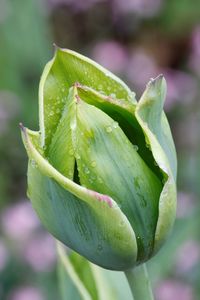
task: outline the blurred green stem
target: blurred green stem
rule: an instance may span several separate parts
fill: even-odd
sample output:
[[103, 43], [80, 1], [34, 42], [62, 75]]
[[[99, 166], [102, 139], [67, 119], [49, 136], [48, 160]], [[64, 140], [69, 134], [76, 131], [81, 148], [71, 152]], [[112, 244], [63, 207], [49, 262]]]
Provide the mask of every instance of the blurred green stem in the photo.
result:
[[150, 283], [147, 271], [146, 266], [147, 265], [143, 264], [139, 266], [124, 272], [127, 278], [133, 297], [134, 300], [152, 300], [154, 299], [151, 287], [151, 283]]

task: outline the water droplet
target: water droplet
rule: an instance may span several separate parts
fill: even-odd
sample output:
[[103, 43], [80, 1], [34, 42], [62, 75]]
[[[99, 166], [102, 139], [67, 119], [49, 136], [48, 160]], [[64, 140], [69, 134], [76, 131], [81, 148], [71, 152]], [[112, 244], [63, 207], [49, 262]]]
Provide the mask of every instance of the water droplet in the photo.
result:
[[137, 150], [138, 152], [139, 148], [137, 145], [133, 145], [133, 149], [134, 148], [136, 152]]
[[72, 156], [74, 155], [74, 153], [73, 149], [70, 149], [69, 151], [69, 155]]
[[110, 97], [115, 98], [116, 98], [116, 94], [115, 93], [111, 93], [110, 96]]
[[54, 114], [53, 110], [52, 112], [51, 110], [49, 113], [50, 116], [53, 116]]
[[101, 244], [100, 243], [97, 247], [97, 249], [98, 251], [102, 251], [103, 248]]
[[119, 224], [121, 227], [125, 225], [125, 223], [122, 219], [122, 222], [121, 220]]
[[72, 171], [69, 171], [68, 174], [69, 177], [72, 177], [73, 173]]
[[106, 132], [109, 133], [113, 132], [112, 131], [112, 127], [111, 126], [107, 126], [106, 128]]
[[37, 168], [38, 166], [35, 160], [33, 159], [31, 159], [31, 165], [33, 168]]
[[91, 167], [96, 167], [96, 162], [94, 161], [91, 162]]
[[103, 182], [103, 181], [99, 176], [98, 181], [101, 185]]
[[113, 124], [113, 128], [117, 128], [119, 126], [117, 122], [114, 122]]
[[76, 154], [76, 159], [80, 159], [80, 155], [78, 154]]
[[147, 202], [143, 196], [141, 194], [140, 196], [140, 201], [141, 207], [146, 207], [147, 206]]
[[92, 184], [94, 181], [92, 178], [89, 178], [89, 182]]
[[87, 174], [91, 173], [89, 172], [91, 171], [87, 168], [89, 167], [85, 167], [84, 169], [84, 173]]

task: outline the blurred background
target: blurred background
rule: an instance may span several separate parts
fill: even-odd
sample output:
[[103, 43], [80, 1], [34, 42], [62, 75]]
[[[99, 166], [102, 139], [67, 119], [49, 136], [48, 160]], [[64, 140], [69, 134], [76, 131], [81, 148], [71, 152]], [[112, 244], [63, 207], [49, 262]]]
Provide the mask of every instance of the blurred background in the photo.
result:
[[45, 64], [53, 55], [53, 41], [60, 46], [75, 50], [92, 58], [118, 75], [136, 92], [138, 100], [150, 78], [163, 73], [168, 83], [168, 92], [165, 108], [173, 133], [177, 149], [179, 166], [178, 179], [178, 208], [176, 225], [169, 241], [156, 257], [151, 260], [148, 265], [157, 300], [179, 299], [184, 300], [198, 300], [200, 295], [200, 143], [200, 0], [154, 0], [11, 0], [0, 0], [0, 300], [59, 300], [56, 279], [56, 258], [54, 242], [50, 235], [43, 229], [26, 196], [26, 175], [27, 158], [21, 140], [18, 124], [21, 120], [30, 129], [38, 129], [38, 83]]

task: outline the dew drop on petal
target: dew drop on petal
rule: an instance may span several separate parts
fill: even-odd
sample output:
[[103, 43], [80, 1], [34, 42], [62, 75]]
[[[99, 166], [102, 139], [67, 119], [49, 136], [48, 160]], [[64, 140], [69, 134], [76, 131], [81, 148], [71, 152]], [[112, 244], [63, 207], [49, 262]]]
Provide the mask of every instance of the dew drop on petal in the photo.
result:
[[102, 251], [103, 248], [101, 244], [100, 243], [97, 247], [97, 249], [98, 251]]
[[111, 133], [112, 132], [112, 128], [113, 127], [110, 126], [106, 127], [106, 131], [107, 133]]
[[99, 176], [98, 181], [101, 185], [103, 182], [103, 181]]
[[72, 156], [74, 155], [74, 153], [73, 149], [70, 149], [69, 151], [69, 155]]
[[88, 168], [89, 167], [85, 167], [84, 169], [84, 173], [87, 174], [91, 173], [90, 172]]
[[91, 167], [96, 167], [96, 162], [94, 161], [91, 162]]
[[120, 125], [116, 122], [113, 123], [113, 128], [116, 128]]

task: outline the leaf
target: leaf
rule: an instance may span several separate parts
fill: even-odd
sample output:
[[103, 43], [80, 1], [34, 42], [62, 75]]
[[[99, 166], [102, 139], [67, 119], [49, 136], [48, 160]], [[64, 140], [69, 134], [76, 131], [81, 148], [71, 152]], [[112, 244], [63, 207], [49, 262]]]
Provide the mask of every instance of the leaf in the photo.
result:
[[165, 183], [159, 200], [159, 209], [158, 220], [156, 228], [155, 237], [154, 253], [157, 252], [169, 234], [174, 223], [176, 211], [176, 186], [175, 182], [176, 172], [176, 158], [175, 150], [168, 123], [163, 112], [163, 107], [166, 91], [166, 84], [162, 75], [150, 81], [136, 108], [136, 117], [139, 123], [142, 128], [146, 138], [146, 143], [151, 150], [154, 158], [158, 166], [163, 173]]
[[103, 269], [91, 263], [81, 256], [76, 253], [71, 251], [67, 254], [64, 250], [62, 245], [58, 242], [59, 266], [59, 278], [60, 288], [63, 300], [72, 299], [80, 300], [90, 299], [89, 296], [93, 300], [131, 300], [132, 298], [128, 285], [122, 272], [114, 272]]
[[134, 232], [127, 218], [122, 212], [114, 200], [107, 196], [85, 188], [77, 184], [64, 176], [51, 166], [38, 150], [39, 146], [34, 145], [31, 140], [32, 133], [22, 127], [23, 140], [29, 157], [28, 180], [28, 193], [35, 209], [44, 225], [55, 237], [93, 262], [107, 268], [119, 270], [124, 270], [135, 264], [137, 253], [137, 245]]

